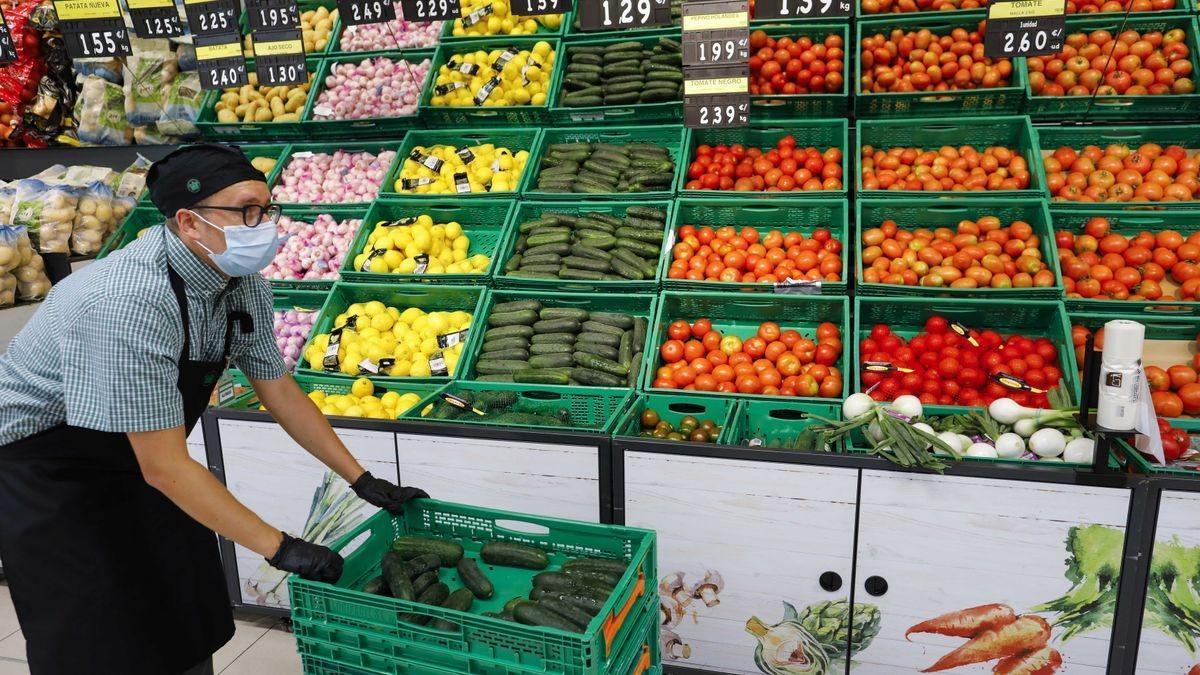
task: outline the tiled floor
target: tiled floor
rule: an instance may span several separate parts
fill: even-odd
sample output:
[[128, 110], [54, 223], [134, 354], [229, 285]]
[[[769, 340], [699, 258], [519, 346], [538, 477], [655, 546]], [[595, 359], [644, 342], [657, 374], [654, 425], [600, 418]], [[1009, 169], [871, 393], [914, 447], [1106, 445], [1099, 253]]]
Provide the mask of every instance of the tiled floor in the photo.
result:
[[[283, 629], [282, 622], [277, 619], [252, 615], [234, 615], [237, 629], [233, 639], [214, 655], [214, 672], [226, 675], [260, 675], [267, 672], [273, 675], [289, 675], [302, 673], [292, 634]], [[0, 675], [28, 675], [29, 671], [25, 661], [25, 646], [10, 599], [7, 585], [0, 581]]]

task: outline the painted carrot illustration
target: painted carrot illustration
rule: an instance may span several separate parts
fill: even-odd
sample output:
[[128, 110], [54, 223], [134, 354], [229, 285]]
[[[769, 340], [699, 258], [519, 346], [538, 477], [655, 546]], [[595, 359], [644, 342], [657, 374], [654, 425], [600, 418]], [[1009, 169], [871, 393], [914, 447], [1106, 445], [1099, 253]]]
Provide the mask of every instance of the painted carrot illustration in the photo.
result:
[[1061, 654], [1055, 648], [1044, 646], [1037, 650], [1004, 658], [993, 668], [993, 675], [1053, 675], [1062, 664]]
[[1041, 617], [1034, 615], [1024, 615], [1009, 623], [996, 629], [984, 630], [963, 645], [939, 659], [936, 663], [921, 672], [933, 672], [947, 670], [961, 666], [1020, 654], [1039, 649], [1047, 644], [1051, 634], [1050, 625]]
[[1013, 609], [1006, 605], [993, 603], [947, 613], [932, 619], [917, 624], [909, 628], [905, 634], [906, 639], [913, 633], [931, 633], [950, 636], [972, 638], [982, 631], [1002, 627], [1015, 621], [1017, 616]]
[[1189, 670], [1187, 675], [1200, 675], [1200, 664], [1195, 665]]

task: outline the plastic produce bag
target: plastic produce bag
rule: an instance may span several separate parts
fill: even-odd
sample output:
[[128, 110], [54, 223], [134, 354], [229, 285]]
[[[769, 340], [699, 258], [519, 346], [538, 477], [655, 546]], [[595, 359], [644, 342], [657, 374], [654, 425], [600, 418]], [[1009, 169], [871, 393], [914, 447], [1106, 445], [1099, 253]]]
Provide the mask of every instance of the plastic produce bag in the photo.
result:
[[196, 72], [180, 72], [172, 81], [164, 99], [164, 107], [157, 123], [157, 128], [160, 133], [169, 136], [184, 138], [190, 138], [198, 135], [199, 131], [194, 123], [199, 117], [203, 93], [200, 87], [200, 78]]
[[51, 283], [45, 272], [44, 261], [40, 255], [33, 253], [29, 262], [25, 265], [16, 269], [13, 275], [16, 281], [15, 288], [17, 299], [24, 301], [34, 301], [44, 299], [51, 287]]
[[75, 116], [78, 127], [77, 131], [79, 139], [84, 142], [100, 145], [128, 145], [134, 136], [126, 118], [123, 88], [98, 77], [92, 76], [84, 79], [75, 107]]
[[78, 203], [76, 188], [63, 184], [47, 183], [37, 179], [25, 179], [17, 182], [13, 224], [26, 227], [36, 241], [38, 251], [53, 253], [69, 253], [69, 243]]
[[28, 238], [23, 228], [9, 225], [0, 225], [0, 275], [7, 275], [22, 264], [23, 256], [22, 245], [26, 249], [30, 249]]
[[0, 274], [0, 308], [14, 306], [16, 299], [16, 293], [17, 281], [15, 275], [8, 273]]
[[116, 58], [99, 58], [97, 59], [76, 59], [73, 63], [76, 73], [82, 77], [94, 76], [100, 77], [109, 82], [118, 85], [122, 84], [122, 69], [120, 60]]
[[117, 223], [112, 189], [103, 182], [94, 182], [78, 189], [78, 204], [72, 230], [70, 246], [72, 252], [81, 255], [90, 255], [99, 252], [107, 235], [115, 229]]
[[143, 126], [157, 122], [162, 114], [164, 94], [174, 79], [177, 72], [176, 60], [170, 51], [148, 51], [140, 52], [136, 51], [125, 59], [130, 73], [124, 80], [125, 110], [127, 121], [133, 126]]
[[13, 223], [13, 208], [15, 204], [16, 187], [14, 183], [4, 183], [0, 180], [0, 225], [7, 225]]
[[123, 198], [139, 199], [145, 187], [145, 179], [152, 162], [143, 156], [139, 155], [134, 162], [122, 172], [116, 180], [114, 190], [116, 196]]

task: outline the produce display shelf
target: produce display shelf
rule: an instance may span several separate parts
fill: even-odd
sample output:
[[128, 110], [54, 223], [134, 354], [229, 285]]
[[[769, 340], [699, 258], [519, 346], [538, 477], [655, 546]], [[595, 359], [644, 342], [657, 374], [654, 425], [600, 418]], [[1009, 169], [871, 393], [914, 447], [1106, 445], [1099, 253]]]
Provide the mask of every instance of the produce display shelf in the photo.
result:
[[[848, 396], [851, 379], [847, 373], [857, 365], [851, 359], [851, 341], [853, 337], [849, 300], [845, 297], [738, 293], [686, 292], [667, 290], [660, 295], [657, 314], [649, 336], [649, 346], [642, 364], [643, 390], [649, 393], [676, 393], [686, 396], [709, 397], [730, 397], [747, 400], [794, 401], [812, 403], [826, 403]], [[774, 321], [783, 330], [794, 329], [815, 342], [817, 326], [823, 322], [832, 322], [841, 330], [842, 350], [835, 365], [843, 374], [843, 388], [836, 399], [813, 397], [788, 397], [743, 393], [729, 393], [651, 388], [657, 369], [664, 365], [660, 353], [660, 346], [668, 339], [668, 327], [675, 320], [685, 320], [691, 323], [701, 318], [711, 319], [713, 329], [724, 335], [746, 339], [756, 334], [762, 321]]]
[[[856, 127], [854, 157], [856, 194], [860, 198], [907, 196], [936, 197], [947, 199], [991, 199], [997, 197], [1017, 197], [1044, 199], [1047, 193], [1045, 176], [1038, 138], [1029, 116], [962, 116], [952, 119], [938, 119], [907, 120], [889, 119], [859, 120]], [[898, 147], [915, 147], [933, 151], [945, 146], [958, 146], [968, 145], [981, 152], [991, 146], [1003, 146], [1019, 153], [1027, 162], [1030, 175], [1029, 188], [1014, 190], [954, 191], [933, 192], [880, 189], [864, 189], [861, 165], [864, 146], [871, 146], [878, 151]]]
[[673, 185], [678, 184], [679, 177], [686, 171], [686, 128], [673, 125], [639, 126], [616, 126], [546, 128], [543, 134], [538, 155], [533, 159], [534, 167], [522, 192], [523, 197], [540, 200], [615, 199], [623, 200], [634, 199], [660, 200], [674, 196], [674, 187], [638, 192], [588, 193], [562, 192], [550, 192], [537, 189], [537, 180], [542, 156], [552, 145], [560, 143], [608, 143], [616, 145], [624, 145], [632, 143], [647, 143], [666, 148], [675, 163]]
[[493, 36], [483, 39], [442, 42], [436, 49], [427, 86], [420, 99], [419, 104], [424, 117], [431, 126], [459, 127], [512, 125], [516, 126], [546, 124], [550, 119], [548, 91], [546, 104], [538, 105], [456, 107], [452, 106], [432, 106], [431, 100], [440, 68], [456, 55], [479, 51], [505, 50], [513, 46], [519, 50], [531, 50], [538, 42], [547, 41], [556, 57], [548, 80], [551, 84], [562, 65], [558, 55], [562, 48], [558, 38], [518, 37]]
[[[1026, 82], [1024, 58], [1013, 58], [1010, 86], [964, 90], [871, 93], [863, 91], [860, 73], [846, 79], [855, 82], [855, 112], [859, 118], [882, 117], [902, 117], [923, 119], [971, 114], [982, 115], [1017, 114], [1022, 112], [1025, 104]], [[986, 18], [986, 11], [972, 10], [946, 13], [936, 17], [919, 14], [891, 14], [875, 19], [857, 21], [856, 44], [861, 44], [865, 35], [887, 34], [896, 29], [907, 31], [928, 29], [937, 35], [948, 34], [957, 27], [972, 30]]]
[[[841, 418], [841, 405], [796, 402], [785, 399], [742, 401], [735, 410], [729, 426], [720, 442], [730, 445], [784, 449], [794, 449], [796, 440], [806, 427], [820, 423], [813, 416], [835, 421]], [[830, 451], [841, 451], [840, 445]]]
[[665, 102], [571, 107], [563, 105], [563, 99], [567, 92], [562, 88], [566, 69], [570, 63], [572, 48], [579, 46], [602, 47], [614, 44], [636, 41], [648, 49], [657, 44], [666, 35], [644, 35], [639, 32], [636, 36], [603, 34], [597, 37], [582, 37], [572, 41], [563, 43], [562, 67], [557, 70], [551, 83], [549, 100], [551, 120], [554, 124], [564, 126], [581, 123], [592, 124], [596, 123], [637, 124], [660, 123], [681, 124], [683, 119], [682, 86], [679, 100]]
[[[274, 175], [268, 177], [268, 186], [272, 188], [278, 183], [288, 163], [299, 153], [322, 154], [332, 154], [339, 150], [346, 152], [368, 152], [375, 156], [384, 151], [397, 151], [400, 144], [397, 140], [376, 140], [372, 141], [359, 141], [343, 142], [335, 141], [300, 143], [289, 145], [276, 165]], [[283, 206], [296, 205], [320, 207], [325, 206], [344, 206], [351, 205], [366, 206], [378, 196], [378, 192], [368, 202], [304, 203], [298, 203], [277, 201]], [[387, 177], [400, 160], [400, 156], [398, 152], [390, 167], [384, 173], [384, 181], [380, 187], [381, 191], [386, 185]]]
[[844, 55], [844, 81], [842, 91], [837, 93], [816, 93], [789, 95], [777, 94], [750, 96], [750, 119], [755, 122], [777, 122], [818, 118], [844, 117], [849, 107], [851, 79], [856, 78], [854, 51], [848, 22], [826, 21], [800, 21], [796, 22], [780, 21], [765, 22], [752, 27], [751, 32], [760, 30], [770, 37], [779, 38], [786, 37], [793, 38], [810, 37], [816, 45], [822, 43], [827, 35], [837, 35], [842, 38]]
[[776, 198], [762, 204], [735, 198], [716, 199], [683, 197], [677, 200], [669, 220], [668, 241], [678, 242], [678, 229], [685, 225], [720, 227], [728, 225], [736, 228], [753, 227], [764, 233], [776, 228], [785, 233], [796, 231], [809, 237], [818, 228], [828, 229], [834, 239], [842, 244], [843, 268], [840, 281], [789, 288], [788, 283], [778, 284], [679, 279], [669, 278], [669, 268], [674, 258], [672, 246], [664, 246], [660, 257], [658, 277], [664, 290], [683, 290], [719, 292], [738, 291], [768, 293], [772, 292], [815, 291], [823, 295], [845, 296], [848, 292], [848, 251], [851, 247], [848, 206], [845, 199], [798, 199]]
[[306, 136], [316, 140], [385, 136], [422, 126], [421, 108], [417, 105], [411, 115], [348, 119], [336, 118], [318, 120], [314, 118], [319, 96], [326, 88], [326, 80], [335, 66], [345, 63], [357, 63], [365, 60], [386, 59], [394, 62], [399, 61], [406, 64], [418, 64], [430, 60], [430, 69], [421, 81], [420, 91], [426, 91], [433, 76], [432, 59], [434, 53], [432, 49], [415, 50], [384, 51], [359, 54], [351, 53], [322, 59], [313, 86], [314, 91], [306, 103], [301, 121]]
[[565, 431], [590, 434], [610, 435], [614, 426], [628, 406], [634, 395], [629, 389], [574, 386], [535, 385], [518, 383], [455, 381], [428, 396], [401, 417], [406, 420], [434, 422], [443, 421], [431, 415], [432, 405], [443, 399], [443, 395], [462, 397], [478, 393], [493, 394], [499, 392], [510, 392], [516, 397], [512, 411], [566, 417], [555, 427], [540, 422], [536, 425], [502, 419], [498, 421], [489, 416], [465, 416], [445, 422], [481, 427], [551, 431]]
[[[224, 141], [269, 141], [273, 142], [303, 140], [308, 137], [302, 122], [304, 114], [314, 99], [317, 86], [317, 75], [321, 66], [321, 59], [311, 56], [305, 59], [306, 70], [312, 78], [309, 89], [305, 97], [305, 103], [295, 112], [297, 119], [293, 121], [273, 122], [220, 122], [217, 116], [216, 104], [227, 91], [236, 93], [241, 87], [234, 87], [227, 90], [209, 90], [204, 95], [199, 116], [194, 124], [204, 137]], [[254, 58], [247, 57], [245, 66], [248, 74], [254, 73]]]
[[[857, 202], [857, 218], [860, 240], [854, 243], [856, 254], [856, 291], [860, 296], [957, 297], [976, 297], [1000, 300], [1026, 298], [1055, 301], [1063, 296], [1063, 281], [1056, 262], [1057, 254], [1049, 210], [1043, 200], [1017, 199], [964, 200], [952, 202], [933, 198], [901, 198], [864, 199]], [[1032, 226], [1042, 260], [1054, 276], [1051, 286], [1016, 288], [981, 287], [977, 288], [908, 286], [864, 281], [864, 270], [862, 234], [888, 220], [893, 220], [902, 230], [947, 228], [954, 232], [959, 222], [966, 220], [975, 221], [985, 216], [994, 216], [1000, 219], [1003, 228], [1015, 221], [1023, 221]]]
[[[1132, 236], [1145, 230], [1154, 233], [1164, 230], [1176, 230], [1186, 238], [1191, 234], [1200, 231], [1200, 211], [1168, 211], [1129, 207], [1122, 208], [1107, 204], [1092, 204], [1089, 210], [1061, 210], [1058, 203], [1053, 203], [1050, 210], [1054, 230], [1082, 234], [1089, 218], [1102, 216], [1109, 220], [1111, 233]], [[1200, 300], [1123, 300], [1075, 297], [1067, 296], [1064, 303], [1068, 311], [1097, 312], [1119, 314], [1124, 318], [1142, 321], [1160, 318], [1183, 317], [1195, 320], [1200, 316]], [[1163, 281], [1164, 291], [1173, 292], [1178, 288], [1169, 275]], [[1061, 277], [1062, 265], [1056, 253], [1051, 259], [1056, 268], [1056, 274]]]
[[[753, 124], [749, 127], [721, 129], [686, 129], [682, 166], [677, 167], [676, 189], [680, 197], [720, 197], [744, 199], [774, 199], [783, 197], [802, 198], [831, 197], [842, 198], [847, 196], [850, 176], [848, 121], [844, 118], [836, 119], [806, 119], [802, 121]], [[743, 192], [737, 191], [684, 188], [688, 180], [688, 167], [695, 158], [696, 148], [703, 144], [711, 145], [740, 143], [748, 148], [757, 147], [766, 152], [774, 147], [779, 140], [788, 135], [794, 136], [798, 148], [813, 146], [822, 151], [832, 148], [840, 149], [842, 158], [842, 188], [838, 190], [749, 191]]]
[[[515, 254], [520, 224], [546, 213], [561, 213], [580, 215], [591, 212], [623, 217], [630, 206], [643, 206], [657, 208], [667, 212], [668, 228], [674, 206], [671, 201], [580, 201], [571, 202], [546, 202], [524, 201], [518, 203], [510, 215], [510, 227], [505, 240], [498, 249], [498, 258], [493, 283], [499, 289], [533, 290], [552, 295], [559, 290], [568, 290], [597, 293], [607, 292], [656, 293], [660, 282], [656, 279], [634, 280], [604, 280], [598, 281], [525, 278], [507, 275], [504, 266]], [[668, 250], [669, 229], [665, 228], [663, 250]]]
[[[350, 392], [353, 380], [325, 375], [297, 375], [294, 380], [306, 394], [317, 390], [328, 394], [344, 395]], [[399, 394], [413, 393], [423, 399], [430, 394], [442, 387], [437, 384], [415, 384], [399, 385], [373, 380], [375, 396], [381, 396], [385, 393], [392, 392]], [[258, 409], [260, 403], [256, 394], [252, 389], [222, 407], [230, 409], [251, 410]], [[342, 419], [362, 419], [357, 417], [336, 416]]]
[[[379, 512], [330, 547], [345, 554], [345, 565], [341, 579], [335, 584], [307, 581], [293, 576], [288, 581], [293, 614], [298, 621], [366, 632], [393, 643], [435, 648], [464, 657], [476, 658], [563, 675], [585, 675], [604, 673], [618, 660], [626, 643], [646, 644], [642, 609], [657, 617], [657, 605], [653, 590], [657, 577], [655, 533], [622, 526], [583, 523], [427, 500], [410, 501], [401, 517]], [[484, 617], [477, 613], [498, 609], [509, 598], [498, 593], [490, 599], [476, 602], [470, 613], [363, 593], [357, 589], [379, 572], [379, 560], [398, 536], [446, 537], [459, 541], [473, 558], [487, 541], [499, 540], [534, 546], [550, 552], [552, 569], [569, 557], [583, 556], [613, 558], [626, 561], [629, 566], [599, 614], [581, 634]], [[527, 587], [535, 571], [488, 566], [488, 573], [500, 587]], [[458, 625], [454, 630], [441, 631], [396, 620], [399, 613], [443, 619]], [[426, 652], [431, 663], [457, 671], [453, 662], [439, 664], [435, 653]]]
[[[508, 238], [508, 223], [516, 203], [506, 199], [491, 201], [472, 200], [458, 205], [451, 195], [443, 202], [400, 198], [396, 199], [378, 199], [368, 210], [361, 226], [350, 246], [341, 269], [342, 278], [352, 281], [378, 283], [412, 282], [458, 284], [488, 284], [497, 268], [500, 248]], [[486, 269], [476, 274], [451, 273], [437, 274], [376, 273], [355, 268], [355, 257], [366, 251], [368, 238], [378, 223], [398, 221], [427, 214], [435, 224], [458, 222], [470, 240], [470, 246], [466, 252], [467, 257], [481, 254], [491, 257]]]
[[[537, 127], [484, 128], [465, 129], [421, 129], [408, 132], [400, 145], [397, 159], [383, 181], [380, 198], [412, 198], [448, 200], [486, 198], [516, 198], [529, 183], [542, 140], [543, 131]], [[404, 167], [417, 147], [429, 147], [436, 145], [448, 145], [459, 149], [490, 145], [507, 148], [514, 154], [523, 150], [530, 154], [515, 190], [490, 192], [438, 193], [429, 193], [402, 191], [396, 187]]]
[[[315, 205], [308, 206], [288, 205], [281, 209], [282, 214], [296, 220], [311, 222], [322, 214], [326, 214], [332, 217], [337, 221], [359, 219], [364, 219], [365, 208], [361, 206]], [[321, 289], [328, 291], [338, 279], [337, 278], [309, 280], [269, 279], [273, 289]]]
[[[1028, 82], [1028, 61], [1022, 63], [1027, 101], [1026, 112], [1037, 120], [1100, 120], [1143, 121], [1153, 119], [1184, 119], [1200, 117], [1200, 93], [1160, 95], [1049, 96], [1034, 95]], [[1113, 36], [1128, 29], [1140, 32], [1184, 29], [1193, 76], [1200, 71], [1199, 49], [1196, 20], [1184, 14], [1165, 16], [1140, 13], [1127, 18], [1121, 15], [1076, 15], [1066, 18], [1066, 28], [1068, 35], [1076, 32], [1111, 31]]]
[[678, 429], [682, 419], [687, 416], [692, 416], [701, 421], [711, 420], [721, 428], [721, 435], [714, 442], [719, 442], [726, 437], [741, 403], [732, 398], [716, 398], [706, 399], [694, 396], [685, 396], [668, 393], [644, 393], [637, 396], [617, 424], [613, 432], [614, 437], [637, 437], [642, 433], [641, 418], [644, 411], [653, 410], [660, 418]]

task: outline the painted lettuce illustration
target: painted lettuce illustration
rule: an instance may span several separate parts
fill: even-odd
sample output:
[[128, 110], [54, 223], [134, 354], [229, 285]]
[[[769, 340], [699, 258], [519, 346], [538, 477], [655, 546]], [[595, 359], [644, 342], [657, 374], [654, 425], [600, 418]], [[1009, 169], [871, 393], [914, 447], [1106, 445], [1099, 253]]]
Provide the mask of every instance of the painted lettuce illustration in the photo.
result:
[[850, 647], [851, 655], [865, 649], [879, 632], [880, 614], [877, 607], [865, 603], [857, 605], [852, 617], [848, 601], [823, 601], [798, 612], [789, 602], [784, 602], [784, 615], [781, 622], [768, 626], [757, 617], [751, 617], [746, 624], [746, 630], [759, 640], [755, 651], [755, 662], [760, 671], [768, 675], [825, 675], [844, 668], [833, 665], [844, 662], [849, 641], [854, 640]]
[[1065, 631], [1058, 637], [1064, 643], [1077, 636], [1094, 630], [1111, 626], [1116, 604], [1125, 532], [1114, 528], [1095, 524], [1070, 528], [1066, 541], [1069, 556], [1065, 576], [1074, 585], [1065, 595], [1035, 607], [1032, 611], [1058, 613], [1052, 625]]
[[1151, 560], [1151, 568], [1149, 574], [1145, 615], [1146, 624], [1177, 640], [1194, 656], [1198, 650], [1197, 639], [1200, 634], [1200, 547], [1184, 547], [1177, 537], [1168, 540], [1156, 542]]

